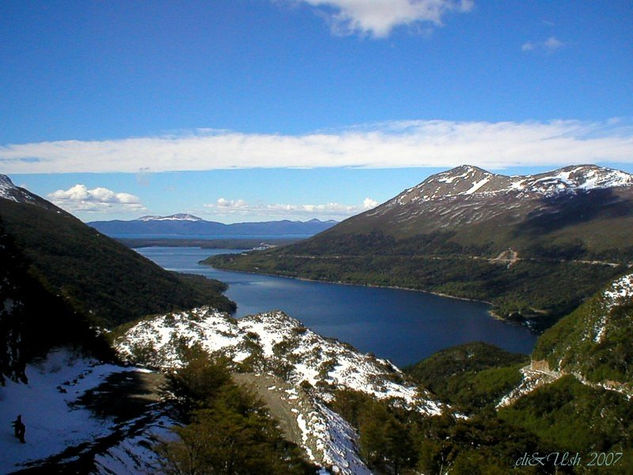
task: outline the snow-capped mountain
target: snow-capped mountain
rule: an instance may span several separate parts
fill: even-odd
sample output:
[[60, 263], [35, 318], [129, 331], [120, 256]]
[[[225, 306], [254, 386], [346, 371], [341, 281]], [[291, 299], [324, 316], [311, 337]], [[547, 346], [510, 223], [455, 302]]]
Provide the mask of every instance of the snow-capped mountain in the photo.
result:
[[[494, 243], [501, 235], [506, 242], [506, 231], [512, 226], [537, 222], [545, 227], [544, 232], [550, 232], [548, 228], [561, 225], [548, 221], [556, 221], [555, 214], [571, 221], [590, 220], [599, 217], [620, 217], [631, 212], [623, 202], [633, 201], [633, 175], [620, 171], [593, 165], [570, 166], [549, 172], [534, 175], [508, 176], [492, 173], [477, 167], [465, 165], [429, 177], [419, 184], [406, 190], [377, 207], [347, 220], [330, 230], [327, 234], [380, 231], [398, 237], [463, 229], [477, 225]], [[510, 246], [504, 241], [498, 252]], [[482, 225], [494, 226], [483, 230]], [[576, 215], [568, 217], [567, 212]]]
[[115, 341], [115, 348], [129, 362], [144, 363], [156, 368], [166, 369], [184, 365], [181, 341], [190, 346], [198, 344], [209, 353], [221, 353], [229, 357], [238, 365], [249, 365], [252, 369], [282, 373], [286, 380], [298, 386], [308, 383], [318, 391], [321, 397], [329, 399], [335, 389], [345, 388], [365, 392], [379, 399], [398, 399], [404, 404], [430, 414], [441, 413], [441, 407], [426, 394], [421, 394], [415, 385], [405, 383], [403, 373], [389, 361], [361, 353], [349, 345], [332, 339], [327, 339], [306, 328], [297, 320], [280, 311], [251, 315], [238, 320], [206, 306], [192, 310], [167, 314], [141, 321], [125, 332], [123, 336]]
[[0, 198], [8, 199], [18, 201], [17, 197], [15, 195], [19, 192], [19, 188], [14, 185], [8, 176], [4, 175], [0, 175]]
[[510, 176], [495, 174], [473, 166], [465, 165], [431, 176], [418, 185], [408, 189], [376, 208], [360, 216], [364, 218], [376, 218], [387, 219], [392, 223], [400, 223], [409, 229], [423, 221], [420, 231], [448, 229], [479, 223], [502, 217], [506, 224], [523, 219], [530, 213], [542, 211], [548, 212], [547, 203], [554, 201], [572, 200], [576, 195], [609, 190], [633, 194], [633, 175], [620, 171], [593, 165], [570, 166], [549, 172], [534, 175]]
[[2, 199], [18, 203], [29, 204], [39, 206], [48, 209], [53, 209], [62, 213], [63, 211], [56, 207], [51, 203], [45, 200], [23, 188], [16, 186], [8, 176], [4, 175], [0, 175], [0, 199]]
[[478, 195], [486, 196], [508, 194], [550, 196], [560, 193], [628, 186], [633, 186], [633, 175], [617, 170], [591, 165], [570, 166], [542, 174], [509, 176], [495, 174], [474, 166], [465, 165], [432, 176], [418, 185], [407, 190], [388, 202], [400, 205], [421, 201], [430, 201], [457, 196]]
[[199, 221], [203, 221], [202, 218], [189, 214], [183, 213], [180, 213], [167, 216], [145, 216], [138, 218], [138, 221], [148, 222], [149, 221], [193, 221], [191, 222]]

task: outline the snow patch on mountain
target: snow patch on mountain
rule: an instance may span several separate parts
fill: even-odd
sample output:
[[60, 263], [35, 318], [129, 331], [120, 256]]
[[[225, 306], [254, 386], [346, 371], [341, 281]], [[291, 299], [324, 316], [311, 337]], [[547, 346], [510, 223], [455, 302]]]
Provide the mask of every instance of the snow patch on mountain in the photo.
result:
[[633, 298], [633, 273], [630, 273], [621, 277], [613, 282], [603, 293], [606, 302], [609, 309], [619, 304], [624, 300]]
[[529, 365], [521, 368], [522, 379], [520, 383], [506, 395], [497, 403], [496, 408], [501, 408], [510, 406], [519, 399], [524, 396], [531, 393], [539, 388], [557, 381], [563, 375], [555, 371], [550, 371], [549, 366], [544, 362], [538, 361], [534, 361]]
[[0, 175], [0, 198], [1, 198], [16, 202], [28, 203], [32, 203], [34, 199], [33, 195], [21, 188], [15, 186], [9, 177], [5, 175]]
[[0, 197], [14, 201], [18, 201], [14, 194], [18, 189], [6, 175], [0, 175]]
[[306, 431], [322, 442], [322, 450], [324, 455], [323, 464], [332, 467], [334, 473], [356, 475], [368, 475], [372, 473], [359, 457], [357, 449], [358, 445], [358, 435], [350, 425], [338, 414], [323, 404], [317, 402], [318, 413], [322, 420], [317, 417], [316, 421], [312, 421], [311, 427], [306, 426]]
[[489, 177], [486, 177], [474, 183], [473, 184], [471, 188], [470, 188], [466, 191], [463, 193], [468, 195], [474, 193], [487, 183], [488, 183], [490, 179]]
[[145, 216], [138, 218], [138, 221], [148, 222], [149, 221], [189, 221], [193, 222], [198, 221], [203, 221], [203, 219], [193, 215], [189, 214], [181, 213], [167, 216]]
[[622, 276], [617, 279], [608, 286], [602, 293], [602, 306], [599, 318], [592, 329], [593, 337], [593, 341], [598, 344], [603, 342], [607, 335], [610, 318], [610, 312], [616, 307], [633, 299], [633, 273]]

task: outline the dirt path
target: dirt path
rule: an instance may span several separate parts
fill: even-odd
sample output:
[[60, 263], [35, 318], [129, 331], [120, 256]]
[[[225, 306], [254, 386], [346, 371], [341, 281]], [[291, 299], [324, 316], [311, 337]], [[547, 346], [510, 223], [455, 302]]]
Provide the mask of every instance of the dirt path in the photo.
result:
[[280, 378], [270, 375], [258, 375], [251, 373], [239, 373], [233, 375], [234, 380], [239, 384], [252, 390], [267, 406], [270, 411], [272, 416], [279, 422], [279, 426], [283, 433], [286, 439], [298, 445], [302, 445], [302, 433], [297, 421], [297, 415], [300, 411], [300, 407], [308, 403], [307, 398], [299, 393], [293, 386], [285, 382]]

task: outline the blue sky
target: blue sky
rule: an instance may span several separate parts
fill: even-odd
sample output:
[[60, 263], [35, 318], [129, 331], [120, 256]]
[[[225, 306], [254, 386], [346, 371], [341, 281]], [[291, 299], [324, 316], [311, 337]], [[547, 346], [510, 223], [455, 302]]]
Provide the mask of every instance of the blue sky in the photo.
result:
[[0, 172], [86, 220], [131, 218], [144, 214], [187, 212], [226, 222], [275, 219], [343, 218], [389, 198], [433, 173], [465, 162], [509, 174], [541, 171], [574, 163], [602, 163], [633, 172], [633, 11], [630, 1], [334, 0], [285, 0], [173, 1], [111, 0], [55, 1], [5, 0], [0, 3]]

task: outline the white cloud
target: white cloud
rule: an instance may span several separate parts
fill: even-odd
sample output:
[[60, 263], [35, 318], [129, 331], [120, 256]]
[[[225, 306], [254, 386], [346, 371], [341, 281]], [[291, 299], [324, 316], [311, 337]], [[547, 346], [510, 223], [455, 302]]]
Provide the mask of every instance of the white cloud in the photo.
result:
[[560, 49], [567, 44], [553, 36], [551, 36], [546, 40], [541, 42], [537, 42], [529, 41], [523, 44], [521, 48], [523, 52], [532, 51], [541, 51], [547, 53], [552, 53]]
[[379, 203], [376, 201], [368, 197], [363, 201], [363, 208], [367, 210], [376, 207]]
[[264, 215], [271, 219], [308, 219], [312, 218], [329, 219], [343, 219], [375, 207], [379, 202], [367, 197], [361, 205], [347, 205], [335, 202], [319, 204], [257, 203], [251, 204], [241, 199], [229, 200], [220, 197], [216, 202], [204, 205], [207, 211], [218, 217], [226, 217], [233, 218], [241, 216], [251, 216]]
[[385, 168], [414, 167], [450, 167], [466, 163], [496, 169], [514, 166], [553, 166], [592, 162], [633, 163], [633, 125], [622, 120], [613, 119], [600, 122], [586, 122], [574, 120], [557, 120], [546, 122], [459, 122], [436, 120], [389, 122], [354, 127], [342, 130], [301, 135], [271, 135], [216, 131], [178, 136], [168, 136], [97, 141], [64, 141], [31, 143], [0, 146], [0, 169], [7, 174], [33, 173], [110, 172], [151, 172], [245, 168], [295, 168], [340, 167]]
[[340, 34], [352, 34], [356, 33], [367, 34], [377, 37], [387, 37], [395, 27], [402, 25], [407, 26], [418, 25], [424, 23], [436, 26], [441, 26], [443, 17], [450, 12], [469, 12], [474, 6], [474, 0], [295, 0], [312, 6], [318, 9], [319, 14], [323, 15], [330, 22], [333, 32]]
[[140, 200], [137, 196], [127, 193], [115, 192], [106, 188], [100, 187], [89, 189], [84, 184], [78, 184], [66, 190], [58, 190], [49, 194], [48, 198], [59, 207], [71, 212], [81, 211], [88, 212], [137, 212], [145, 209]]

